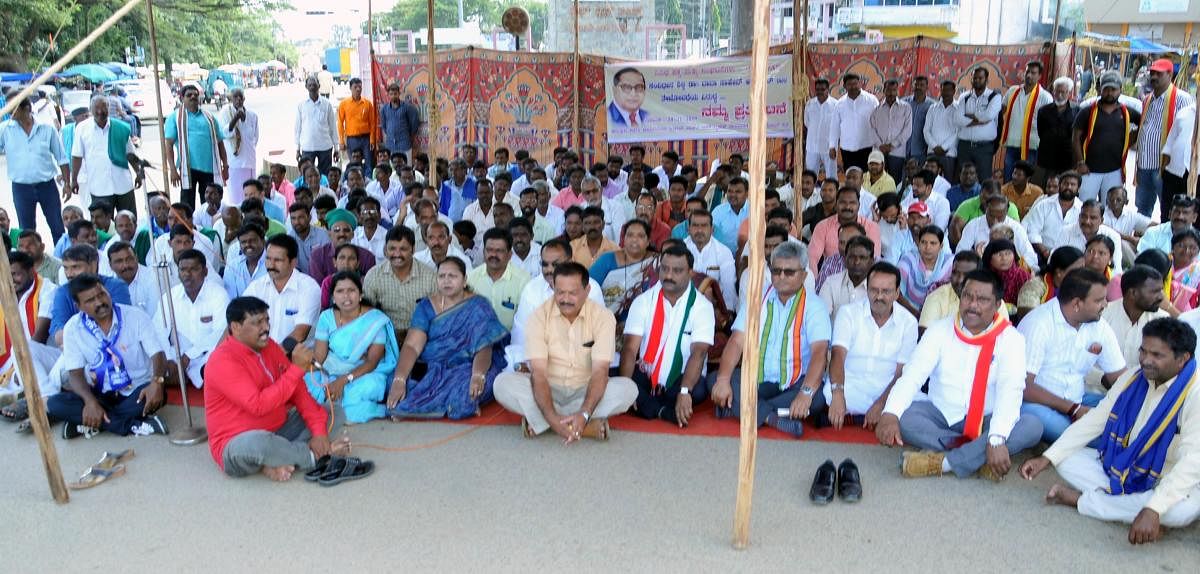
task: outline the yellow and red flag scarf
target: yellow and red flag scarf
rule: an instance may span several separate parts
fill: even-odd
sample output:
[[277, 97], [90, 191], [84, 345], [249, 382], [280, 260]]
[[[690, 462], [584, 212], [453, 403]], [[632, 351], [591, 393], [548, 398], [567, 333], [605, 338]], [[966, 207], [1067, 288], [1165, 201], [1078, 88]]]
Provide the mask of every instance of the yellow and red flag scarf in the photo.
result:
[[[1161, 136], [1160, 147], [1165, 145], [1169, 132], [1175, 121], [1178, 90], [1172, 83], [1164, 95], [1165, 99], [1163, 111], [1163, 124]], [[1150, 95], [1146, 96], [1143, 102], [1143, 113], [1139, 127], [1144, 127], [1150, 104], [1153, 98], [1153, 92]]]
[[[1124, 174], [1124, 165], [1126, 164], [1128, 152], [1130, 148], [1130, 125], [1131, 123], [1129, 111], [1125, 105], [1118, 102], [1124, 121], [1124, 134], [1122, 150], [1121, 173]], [[1098, 100], [1091, 108], [1089, 119], [1089, 128], [1082, 147], [1083, 159], [1086, 161], [1089, 148], [1093, 137], [1100, 106], [1100, 102]]]
[[[1029, 152], [1033, 121], [1035, 116], [1035, 108], [1040, 95], [1041, 88], [1039, 84], [1035, 84], [1034, 88], [1029, 95], [1025, 108], [1023, 120], [1020, 153], [1020, 160], [1026, 160]], [[1005, 116], [1000, 140], [1002, 145], [1007, 145], [1008, 136], [1014, 107], [1023, 90], [1021, 86], [1017, 86], [1010, 97], [1005, 106]]]
[[[37, 312], [44, 280], [41, 276], [35, 274], [32, 286], [19, 304], [24, 309], [25, 327], [30, 335], [36, 330]], [[12, 338], [3, 320], [3, 312], [0, 310], [0, 330], [3, 334], [3, 348], [0, 352], [0, 371], [6, 370], [9, 362], [12, 357]]]

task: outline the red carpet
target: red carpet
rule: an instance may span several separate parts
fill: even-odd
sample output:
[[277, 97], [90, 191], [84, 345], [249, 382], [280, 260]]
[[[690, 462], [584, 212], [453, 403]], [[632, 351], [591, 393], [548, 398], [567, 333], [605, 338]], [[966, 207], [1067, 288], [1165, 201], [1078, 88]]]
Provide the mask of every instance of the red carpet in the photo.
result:
[[[664, 421], [647, 420], [631, 415], [623, 415], [610, 419], [613, 430], [691, 436], [705, 436], [738, 438], [740, 429], [737, 419], [717, 420], [711, 403], [705, 403], [695, 414], [688, 427], [680, 428]], [[850, 426], [837, 430], [830, 428], [818, 429], [806, 423], [804, 439], [828, 442], [863, 444], [878, 444], [874, 434], [860, 427]], [[469, 421], [456, 421], [460, 424], [470, 424], [496, 426], [517, 426], [520, 422], [520, 416], [505, 411], [499, 404], [493, 402], [483, 408], [480, 418]], [[765, 439], [784, 440], [795, 440], [789, 435], [769, 427], [759, 428], [758, 436]], [[203, 391], [189, 387], [188, 399], [192, 407], [204, 407]], [[168, 390], [167, 402], [174, 405], [182, 405], [180, 393], [176, 387]], [[440, 423], [451, 422], [444, 419], [418, 422]]]

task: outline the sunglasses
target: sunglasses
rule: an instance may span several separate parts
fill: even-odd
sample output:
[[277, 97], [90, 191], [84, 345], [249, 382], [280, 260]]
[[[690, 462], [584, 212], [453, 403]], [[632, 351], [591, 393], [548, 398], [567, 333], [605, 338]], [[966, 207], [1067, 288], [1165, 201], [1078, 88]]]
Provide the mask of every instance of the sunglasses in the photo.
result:
[[773, 275], [778, 275], [787, 278], [792, 278], [796, 276], [803, 271], [802, 269], [771, 267], [770, 270]]

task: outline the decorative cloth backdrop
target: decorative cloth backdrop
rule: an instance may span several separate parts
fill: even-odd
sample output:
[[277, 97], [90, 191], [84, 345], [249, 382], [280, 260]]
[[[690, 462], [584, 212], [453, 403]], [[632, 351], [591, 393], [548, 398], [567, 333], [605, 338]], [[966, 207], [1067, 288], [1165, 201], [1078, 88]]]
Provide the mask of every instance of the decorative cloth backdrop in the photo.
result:
[[[436, 53], [437, 108], [440, 113], [440, 129], [430, 136], [427, 123], [418, 139], [419, 148], [427, 151], [431, 139], [439, 157], [451, 157], [457, 145], [473, 142], [488, 159], [495, 148], [526, 149], [543, 164], [551, 159], [555, 146], [573, 147], [573, 55], [568, 53], [528, 53], [465, 48]], [[909, 93], [912, 80], [920, 74], [929, 78], [932, 87], [948, 76], [965, 89], [969, 87], [972, 69], [981, 65], [989, 69], [992, 89], [1022, 82], [1024, 66], [1030, 60], [1042, 61], [1047, 70], [1042, 83], [1050, 85], [1050, 43], [1001, 46], [962, 45], [920, 37], [872, 44], [810, 44], [806, 71], [810, 82], [819, 77], [830, 78], [835, 96], [841, 93], [839, 77], [850, 70], [863, 77], [863, 88], [882, 98], [882, 84], [889, 76], [900, 80], [901, 94]], [[607, 116], [604, 112], [604, 64], [622, 60], [582, 54], [580, 58], [580, 159], [589, 164], [616, 154], [628, 159], [629, 144], [607, 144]], [[429, 117], [426, 54], [394, 54], [375, 57], [372, 77], [378, 106], [386, 103], [386, 85], [397, 82], [404, 93], [414, 97], [424, 119]], [[674, 149], [683, 163], [694, 164], [706, 174], [713, 159], [725, 159], [731, 154], [748, 152], [747, 139], [644, 141], [647, 164], [656, 165], [662, 152]], [[791, 168], [792, 140], [769, 139], [769, 160], [777, 161], [781, 169]], [[1062, 43], [1058, 52], [1058, 69], [1073, 74], [1070, 43]], [[773, 54], [792, 54], [791, 44], [772, 47]]]

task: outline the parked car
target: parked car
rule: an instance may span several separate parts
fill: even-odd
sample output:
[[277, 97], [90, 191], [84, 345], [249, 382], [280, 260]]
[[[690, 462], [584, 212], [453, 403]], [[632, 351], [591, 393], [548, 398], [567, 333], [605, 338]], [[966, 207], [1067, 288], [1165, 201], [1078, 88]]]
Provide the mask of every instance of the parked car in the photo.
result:
[[[156, 121], [158, 116], [158, 110], [155, 104], [154, 84], [152, 79], [140, 79], [136, 80], [124, 80], [105, 85], [105, 93], [111, 93], [115, 87], [119, 87], [125, 92], [134, 114], [142, 121]], [[164, 80], [160, 80], [160, 91], [162, 106], [162, 112], [164, 116], [176, 107], [176, 98], [168, 83]]]
[[89, 108], [91, 98], [93, 94], [92, 90], [76, 89], [60, 90], [60, 104], [67, 122], [71, 123], [71, 112], [78, 108]]

